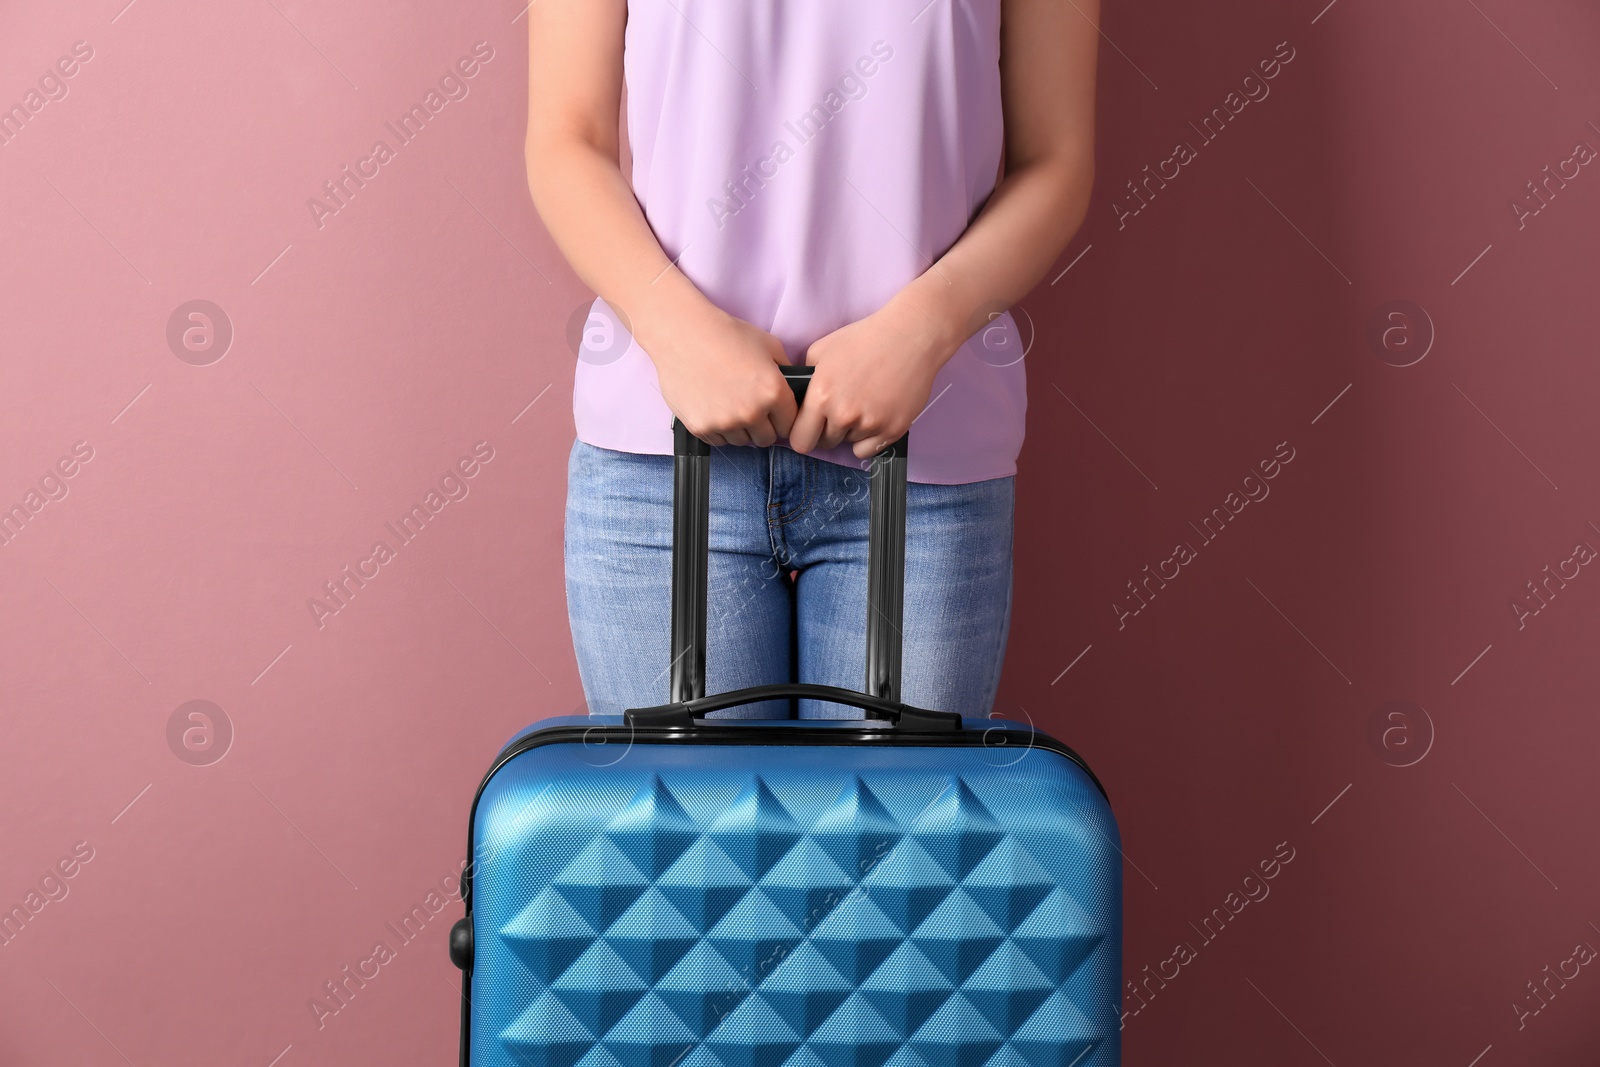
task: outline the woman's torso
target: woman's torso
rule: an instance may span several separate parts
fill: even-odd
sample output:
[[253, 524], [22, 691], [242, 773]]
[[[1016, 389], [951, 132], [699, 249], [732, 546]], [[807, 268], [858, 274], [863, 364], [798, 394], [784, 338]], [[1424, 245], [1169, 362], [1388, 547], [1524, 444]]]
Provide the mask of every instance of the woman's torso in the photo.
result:
[[[999, 71], [999, 0], [629, 0], [624, 59], [633, 190], [663, 250], [715, 305], [776, 335], [796, 363], [814, 340], [881, 307], [895, 292], [923, 272], [960, 236], [996, 184], [1003, 137]], [[937, 376], [928, 407], [912, 429], [909, 475], [913, 481], [957, 483], [1013, 474], [1022, 438], [1025, 401], [1021, 338], [1009, 313], [1000, 313], [975, 332]], [[653, 365], [603, 301], [597, 299], [576, 375], [574, 411], [580, 438], [595, 445], [637, 452], [671, 452], [670, 415], [660, 395]], [[847, 445], [817, 456], [855, 465]]]

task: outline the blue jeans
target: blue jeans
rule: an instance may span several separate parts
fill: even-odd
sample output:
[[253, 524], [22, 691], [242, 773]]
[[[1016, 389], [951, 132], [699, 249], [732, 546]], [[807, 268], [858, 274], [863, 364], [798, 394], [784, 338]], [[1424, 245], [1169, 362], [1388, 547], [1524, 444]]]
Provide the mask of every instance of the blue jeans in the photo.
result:
[[[707, 659], [707, 693], [794, 680], [862, 690], [865, 658], [868, 485], [866, 471], [800, 455], [785, 447], [732, 446], [712, 449]], [[570, 455], [564, 548], [568, 611], [582, 684], [591, 714], [612, 714], [668, 700], [672, 457], [611, 451], [576, 441]], [[910, 705], [986, 716], [992, 708], [1008, 634], [1011, 598], [1014, 478], [1008, 477], [958, 485], [909, 484], [901, 699]], [[797, 709], [801, 718], [861, 717], [859, 709], [803, 699]], [[717, 717], [789, 717], [788, 701], [778, 701], [715, 712]]]

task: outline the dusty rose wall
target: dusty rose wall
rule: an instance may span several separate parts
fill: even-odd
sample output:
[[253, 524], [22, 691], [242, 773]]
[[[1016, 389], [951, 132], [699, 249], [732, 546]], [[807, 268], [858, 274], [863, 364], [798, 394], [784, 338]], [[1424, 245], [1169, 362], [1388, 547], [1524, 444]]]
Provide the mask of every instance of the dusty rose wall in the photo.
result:
[[[1600, 582], [1579, 559], [1599, 547], [1594, 291], [1600, 176], [1573, 148], [1600, 145], [1596, 13], [1577, 2], [1108, 4], [1097, 195], [1083, 232], [1023, 309], [1032, 325], [1030, 438], [1021, 467], [1016, 618], [1000, 704], [1074, 743], [1107, 781], [1126, 837], [1129, 977], [1162, 974], [1126, 998], [1127, 1063], [1586, 1064], [1599, 1053], [1600, 981], [1573, 951], [1600, 940], [1595, 698]], [[0, 1063], [453, 1063], [457, 983], [442, 946], [455, 901], [405, 943], [389, 925], [455, 885], [471, 791], [495, 748], [524, 722], [580, 704], [562, 601], [559, 540], [571, 370], [570, 317], [588, 301], [531, 210], [520, 155], [527, 59], [520, 5], [183, 5], [113, 2], [15, 8], [0, 39], [0, 104], [19, 102], [81, 40], [92, 54], [0, 149], [0, 504], [38, 507], [1, 547], [0, 906], [47, 902], [0, 947]], [[378, 139], [481, 41], [466, 88], [331, 214], [307, 207]], [[396, 550], [337, 612], [317, 618], [306, 605], [382, 539]], [[319, 1019], [307, 1003], [386, 940], [394, 955], [336, 1014]], [[1293, 51], [1210, 143], [1194, 127], [1274, 51]], [[386, 530], [477, 447], [450, 500], [409, 544]], [[1183, 140], [1196, 157], [1134, 200], [1124, 184], [1170, 157]], [[1578, 974], [1537, 1001], [1525, 986], [1547, 966]], [[1546, 567], [1573, 575], [1541, 604], [1526, 588]], [[1229, 503], [1241, 510], [1209, 541], [1195, 527]], [[1274, 478], [1246, 481], [1282, 445]], [[1565, 166], [1537, 201], [1525, 185]]]

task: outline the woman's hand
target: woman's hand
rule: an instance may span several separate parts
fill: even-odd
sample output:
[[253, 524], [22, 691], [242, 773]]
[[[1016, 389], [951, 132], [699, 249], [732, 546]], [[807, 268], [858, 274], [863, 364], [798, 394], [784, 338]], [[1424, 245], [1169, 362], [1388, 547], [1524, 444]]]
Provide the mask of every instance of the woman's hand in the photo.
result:
[[816, 368], [802, 407], [789, 435], [790, 447], [801, 454], [851, 441], [856, 458], [867, 459], [902, 437], [928, 404], [934, 377], [955, 349], [940, 340], [927, 317], [892, 301], [878, 311], [818, 339], [808, 348], [807, 362]]
[[793, 393], [777, 366], [789, 363], [781, 341], [769, 332], [707, 304], [708, 313], [671, 331], [667, 338], [649, 348], [655, 362], [662, 395], [671, 410], [695, 436], [711, 445], [772, 445], [781, 436], [787, 436], [797, 415]]

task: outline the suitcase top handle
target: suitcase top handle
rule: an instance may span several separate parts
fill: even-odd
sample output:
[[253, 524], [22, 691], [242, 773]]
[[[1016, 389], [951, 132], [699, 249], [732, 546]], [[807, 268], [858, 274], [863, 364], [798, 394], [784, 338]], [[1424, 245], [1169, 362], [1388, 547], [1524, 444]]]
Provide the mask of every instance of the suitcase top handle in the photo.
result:
[[[692, 728], [696, 720], [710, 712], [747, 704], [788, 697], [811, 698], [863, 708], [868, 718], [887, 721], [903, 730], [928, 731], [946, 731], [962, 729], [961, 715], [955, 713], [923, 709], [874, 697], [864, 693], [832, 686], [802, 683], [781, 683], [743, 688], [706, 697], [645, 708], [629, 709], [624, 713], [627, 724], [633, 726]], [[717, 726], [734, 725], [744, 722], [779, 721], [735, 719], [715, 721]]]
[[[709, 481], [711, 448], [675, 418], [669, 705], [625, 711], [629, 722], [688, 725], [695, 716], [745, 703], [781, 697], [806, 697], [860, 707], [874, 717], [889, 720], [905, 728], [959, 729], [960, 715], [906, 707], [899, 701], [901, 664], [905, 550], [907, 433], [872, 459], [869, 478], [869, 528], [865, 692], [796, 683], [757, 687], [705, 697], [705, 662], [709, 537]], [[814, 370], [809, 366], [782, 366], [781, 371], [801, 403]]]

